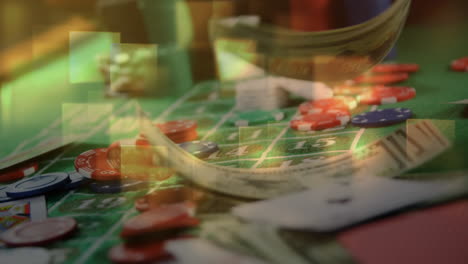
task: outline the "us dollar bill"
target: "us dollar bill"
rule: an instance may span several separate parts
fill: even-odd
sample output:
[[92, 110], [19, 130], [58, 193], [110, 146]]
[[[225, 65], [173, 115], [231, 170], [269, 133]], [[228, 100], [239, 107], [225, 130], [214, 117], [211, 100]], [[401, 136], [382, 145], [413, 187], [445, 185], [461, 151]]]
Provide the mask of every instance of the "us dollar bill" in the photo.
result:
[[339, 179], [361, 175], [393, 177], [401, 174], [424, 163], [438, 155], [450, 147], [450, 143], [431, 121], [425, 120], [400, 128], [393, 133], [383, 138], [356, 150], [340, 155], [287, 168], [264, 168], [252, 169], [227, 167], [208, 163], [193, 156], [168, 139], [161, 131], [154, 127], [150, 120], [140, 108], [140, 115], [141, 131], [155, 148], [156, 152], [167, 162], [169, 166], [194, 183], [205, 188], [230, 195], [254, 199], [264, 199], [316, 187], [324, 182], [334, 182]]
[[[261, 23], [257, 19], [252, 24], [252, 18], [247, 17], [238, 19], [232, 18], [213, 20], [210, 24], [210, 33], [216, 52], [230, 53], [241, 58], [247, 62], [263, 68], [267, 73], [299, 79], [330, 82], [350, 79], [363, 72], [382, 60], [390, 50], [398, 38], [405, 23], [411, 0], [398, 0], [383, 13], [364, 23], [349, 27], [333, 30], [314, 32], [300, 32], [272, 25]], [[239, 46], [234, 43], [245, 42]], [[234, 45], [225, 45], [230, 42]]]
[[283, 230], [271, 225], [265, 224], [256, 224], [243, 222], [232, 216], [225, 214], [205, 218], [200, 233], [201, 237], [227, 249], [246, 255], [261, 259], [269, 263], [281, 264], [285, 263], [302, 264], [310, 263], [315, 264], [355, 263], [353, 259], [343, 247], [334, 239], [333, 235], [302, 232], [296, 232]]

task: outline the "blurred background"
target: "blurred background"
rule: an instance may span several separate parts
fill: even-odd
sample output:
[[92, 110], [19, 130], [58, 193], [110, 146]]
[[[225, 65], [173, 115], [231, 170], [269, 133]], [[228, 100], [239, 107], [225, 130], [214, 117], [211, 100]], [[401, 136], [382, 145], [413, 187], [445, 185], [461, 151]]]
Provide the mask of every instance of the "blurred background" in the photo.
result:
[[[301, 31], [316, 31], [329, 29], [360, 22], [377, 10], [384, 9], [393, 0], [306, 0], [286, 0], [280, 1], [260, 0], [127, 0], [1, 0], [0, 5], [0, 58], [16, 56], [12, 50], [23, 42], [60, 25], [66, 25], [72, 30], [120, 32], [120, 43], [134, 43], [143, 44], [156, 43], [169, 46], [175, 45], [182, 48], [191, 65], [190, 69], [193, 81], [213, 79], [216, 74], [213, 51], [209, 40], [208, 27], [209, 20], [213, 18], [244, 14], [255, 14], [260, 16], [264, 22]], [[463, 19], [468, 9], [468, 1], [462, 0], [439, 1], [435, 0], [414, 0], [407, 24], [429, 24], [449, 27], [454, 23]], [[11, 67], [5, 63], [0, 63], [0, 68]], [[345, 10], [354, 9], [352, 15]], [[31, 50], [31, 57], [34, 57], [35, 50]], [[20, 53], [25, 56], [24, 48]]]

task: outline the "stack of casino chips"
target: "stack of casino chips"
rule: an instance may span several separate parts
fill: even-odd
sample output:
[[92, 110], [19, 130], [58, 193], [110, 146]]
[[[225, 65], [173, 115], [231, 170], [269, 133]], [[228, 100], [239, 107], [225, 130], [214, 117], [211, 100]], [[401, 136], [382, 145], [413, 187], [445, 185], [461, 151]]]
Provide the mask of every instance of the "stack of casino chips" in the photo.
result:
[[236, 95], [236, 109], [244, 111], [255, 110], [272, 110], [285, 107], [288, 102], [288, 93], [283, 89], [280, 86], [273, 77], [260, 77], [262, 78], [250, 79], [241, 81], [235, 85]]
[[352, 110], [359, 105], [376, 105], [392, 104], [412, 99], [416, 97], [416, 90], [412, 87], [394, 85], [407, 80], [411, 74], [419, 71], [419, 65], [415, 64], [402, 64], [388, 63], [377, 65], [368, 72], [333, 88], [334, 97], [324, 99], [312, 100], [304, 103], [299, 106], [299, 111], [300, 115], [296, 116], [290, 123], [290, 127], [298, 131], [313, 131], [344, 127], [351, 121], [352, 125], [360, 127], [376, 127], [387, 126], [403, 122], [412, 117], [412, 110], [404, 108], [398, 108], [380, 109], [373, 111], [358, 114], [352, 117]]
[[321, 130], [329, 128], [340, 127], [347, 125], [351, 117], [350, 111], [357, 106], [357, 102], [353, 97], [341, 96], [342, 97], [337, 97], [317, 100], [306, 102], [300, 105], [299, 108], [300, 115], [295, 117], [290, 123], [291, 128], [300, 131], [304, 131]]
[[147, 208], [146, 210], [140, 210], [141, 214], [135, 216], [124, 223], [120, 235], [124, 242], [111, 248], [108, 252], [109, 259], [114, 263], [151, 263], [166, 260], [173, 257], [164, 249], [164, 244], [168, 241], [176, 239], [182, 239], [191, 237], [187, 232], [198, 226], [200, 221], [193, 216], [193, 211], [189, 207], [182, 203], [174, 203], [170, 202], [165, 204]]

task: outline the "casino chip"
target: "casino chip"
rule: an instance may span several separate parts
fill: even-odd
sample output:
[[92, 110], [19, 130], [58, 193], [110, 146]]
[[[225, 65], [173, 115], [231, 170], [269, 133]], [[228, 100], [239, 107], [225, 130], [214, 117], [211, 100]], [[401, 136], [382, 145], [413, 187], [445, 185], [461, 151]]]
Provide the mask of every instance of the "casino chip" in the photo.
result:
[[375, 105], [388, 104], [393, 103], [400, 102], [412, 99], [416, 96], [416, 90], [411, 87], [395, 87], [379, 86], [375, 86], [369, 91], [362, 94], [358, 97], [359, 102], [363, 104], [371, 105]]
[[176, 121], [171, 121], [161, 124], [156, 124], [156, 125], [165, 135], [170, 136], [175, 134], [184, 133], [191, 131], [197, 128], [197, 124], [195, 121], [187, 120], [174, 120]]
[[134, 264], [145, 263], [155, 263], [172, 257], [164, 248], [164, 242], [158, 242], [153, 242], [136, 245], [130, 245], [122, 244], [115, 246], [109, 250], [108, 257], [114, 263], [121, 264], [136, 263]]
[[121, 178], [120, 172], [112, 167], [107, 158], [108, 154], [108, 148], [100, 148], [98, 149], [90, 150], [83, 153], [78, 156], [75, 160], [74, 164], [77, 171], [78, 172], [85, 177], [90, 179], [106, 181], [111, 180], [117, 180]]
[[75, 171], [69, 173], [68, 172], [70, 181], [65, 187], [66, 190], [70, 190], [75, 189], [85, 184], [89, 179], [86, 178], [79, 173]]
[[6, 188], [7, 190], [9, 186], [7, 185], [3, 185], [5, 186], [0, 186], [0, 203], [5, 202], [12, 200], [13, 200], [13, 198], [8, 196], [6, 193]]
[[350, 115], [349, 111], [357, 107], [357, 101], [353, 97], [347, 96], [338, 96], [333, 98], [323, 99], [302, 103], [299, 107], [299, 111], [302, 115], [313, 114], [320, 114], [325, 113], [334, 112], [336, 113], [339, 109], [344, 114]]
[[468, 57], [464, 57], [452, 61], [451, 64], [451, 68], [453, 71], [462, 72], [468, 72]]
[[420, 68], [418, 64], [396, 64], [386, 63], [384, 64], [379, 64], [373, 67], [371, 71], [375, 73], [395, 73], [402, 72], [411, 73], [419, 71], [419, 67]]
[[219, 148], [217, 144], [213, 142], [209, 141], [189, 141], [191, 142], [186, 142], [179, 144], [179, 146], [188, 152], [195, 156], [199, 158], [203, 158], [208, 156], [213, 153], [219, 150]]
[[[153, 208], [134, 217], [125, 222], [120, 236], [125, 239], [130, 239], [151, 234], [163, 236], [173, 235], [173, 234], [190, 227], [194, 227], [199, 224], [199, 220], [190, 216], [189, 213], [189, 209], [184, 206], [178, 204], [176, 205], [167, 205], [163, 207]], [[161, 240], [168, 238], [166, 237], [157, 237]], [[172, 231], [174, 232], [167, 232]]]
[[65, 187], [70, 181], [67, 173], [57, 172], [59, 173], [51, 173], [39, 175], [21, 180], [16, 182], [9, 185], [5, 192], [8, 196], [16, 199], [21, 198], [34, 196], [43, 194], [47, 192]]
[[339, 110], [335, 113], [330, 112], [323, 114], [310, 114], [296, 117], [294, 120], [290, 121], [290, 127], [298, 131], [311, 131], [320, 130], [342, 126], [344, 126], [349, 122], [350, 116], [343, 112]]
[[130, 180], [124, 179], [126, 180], [108, 181], [94, 181], [89, 184], [89, 188], [93, 191], [97, 193], [117, 193], [130, 191], [134, 191], [142, 189], [148, 187], [148, 182], [136, 180]]
[[37, 172], [38, 168], [38, 164], [36, 163], [31, 163], [26, 165], [16, 166], [13, 168], [0, 172], [0, 182], [8, 182], [18, 180]]
[[[181, 143], [189, 141], [193, 141], [198, 138], [198, 134], [196, 129], [198, 124], [194, 121], [188, 120], [175, 120], [164, 123], [160, 124], [155, 124], [155, 126], [161, 130], [169, 139], [176, 143]], [[143, 133], [138, 136], [142, 139], [147, 139]]]
[[284, 112], [277, 110], [268, 111], [260, 110], [253, 110], [255, 111], [241, 112], [236, 114], [228, 121], [235, 126], [249, 126], [268, 123], [271, 122], [277, 122], [283, 120], [284, 116]]
[[382, 127], [391, 125], [403, 122], [412, 117], [412, 110], [405, 108], [391, 108], [387, 109], [380, 109], [373, 111], [363, 113], [355, 116], [352, 120], [352, 124], [359, 127]]
[[49, 218], [45, 220], [39, 221], [24, 222], [11, 228], [0, 234], [0, 240], [4, 242], [7, 245], [12, 247], [33, 246], [37, 246], [50, 244], [50, 243], [64, 238], [72, 234], [77, 228], [77, 223], [73, 218], [65, 217], [59, 217], [57, 218]]
[[362, 75], [354, 79], [354, 82], [358, 84], [366, 83], [373, 84], [380, 84], [385, 85], [402, 82], [407, 80], [409, 77], [408, 73], [394, 73], [390, 74], [368, 75]]
[[37, 247], [25, 247], [21, 248], [10, 249], [6, 250], [7, 249], [0, 250], [0, 259], [2, 263], [11, 264], [50, 264], [52, 259], [51, 255], [48, 250], [43, 248]]
[[135, 208], [141, 212], [156, 208], [162, 207], [168, 205], [180, 204], [184, 204], [189, 209], [193, 209], [196, 205], [204, 196], [203, 192], [197, 190], [186, 186], [181, 187], [177, 187], [173, 188], [161, 189], [154, 191], [140, 198], [135, 201]]

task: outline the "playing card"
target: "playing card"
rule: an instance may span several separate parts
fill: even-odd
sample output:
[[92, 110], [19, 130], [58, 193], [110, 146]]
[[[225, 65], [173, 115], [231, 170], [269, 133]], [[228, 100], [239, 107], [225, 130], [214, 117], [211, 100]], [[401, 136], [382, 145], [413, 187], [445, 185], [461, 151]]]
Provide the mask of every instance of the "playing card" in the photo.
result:
[[467, 179], [462, 178], [450, 181], [441, 181], [421, 182], [391, 179], [379, 177], [356, 177], [347, 182], [339, 182], [323, 185], [318, 188], [273, 199], [237, 206], [232, 211], [235, 215], [247, 220], [265, 222], [287, 228], [294, 229], [305, 229], [317, 231], [332, 231], [408, 206], [434, 199], [438, 199], [452, 195], [456, 195], [466, 192]]
[[44, 195], [35, 197], [1, 203], [0, 204], [0, 233], [12, 227], [21, 223], [33, 220], [42, 220], [47, 218], [47, 210]]

